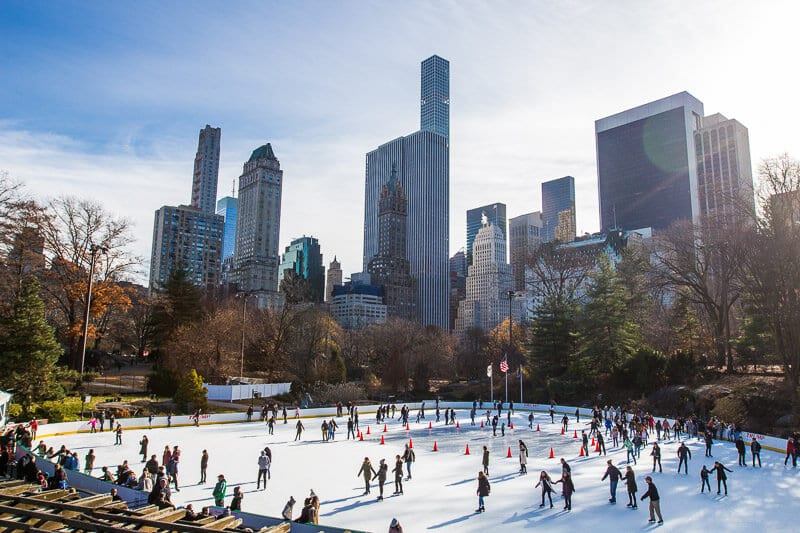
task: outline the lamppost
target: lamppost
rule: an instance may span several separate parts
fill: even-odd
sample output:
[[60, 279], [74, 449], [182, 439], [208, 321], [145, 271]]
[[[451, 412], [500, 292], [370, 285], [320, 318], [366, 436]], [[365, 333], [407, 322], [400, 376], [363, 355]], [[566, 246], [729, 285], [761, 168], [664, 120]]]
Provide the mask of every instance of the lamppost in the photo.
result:
[[[509, 348], [508, 350], [510, 355], [513, 345], [513, 319], [512, 306], [514, 297], [519, 296], [514, 290], [509, 290], [504, 293], [508, 296], [509, 302]], [[518, 368], [520, 383], [520, 403], [523, 403], [522, 381], [521, 368], [521, 362]], [[506, 374], [506, 398], [507, 396], [507, 372]]]
[[83, 383], [85, 360], [88, 336], [88, 328], [90, 316], [91, 298], [93, 282], [93, 277], [97, 254], [100, 253], [106, 254], [108, 250], [106, 247], [90, 244], [90, 260], [84, 319], [84, 325], [82, 341], [81, 358], [80, 372], [81, 394], [82, 403], [81, 410], [81, 419], [83, 416], [83, 412], [85, 397], [83, 393]]
[[243, 374], [245, 351], [245, 344], [246, 322], [246, 309], [247, 299], [254, 295], [248, 293], [238, 293], [236, 296], [242, 298], [243, 302], [242, 319], [241, 344], [240, 376], [242, 379]]

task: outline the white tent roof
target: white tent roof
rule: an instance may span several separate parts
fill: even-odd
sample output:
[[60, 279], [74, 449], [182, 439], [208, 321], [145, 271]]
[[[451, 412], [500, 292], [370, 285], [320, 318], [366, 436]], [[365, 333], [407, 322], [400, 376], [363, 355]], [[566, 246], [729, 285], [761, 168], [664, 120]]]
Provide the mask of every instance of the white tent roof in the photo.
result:
[[6, 404], [10, 402], [11, 398], [11, 394], [8, 393], [4, 391], [0, 390], [0, 405]]

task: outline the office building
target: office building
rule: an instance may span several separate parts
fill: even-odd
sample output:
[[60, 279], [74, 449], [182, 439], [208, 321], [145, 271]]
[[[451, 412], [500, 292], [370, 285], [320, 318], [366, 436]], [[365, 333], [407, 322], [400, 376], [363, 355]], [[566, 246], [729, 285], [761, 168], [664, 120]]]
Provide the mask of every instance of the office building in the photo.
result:
[[270, 144], [268, 143], [253, 151], [250, 158], [243, 164], [243, 172], [239, 179], [236, 235], [232, 278], [240, 291], [259, 294], [259, 306], [271, 306], [270, 302], [278, 293], [279, 241], [283, 172]]
[[383, 287], [384, 302], [387, 307], [387, 316], [411, 320], [416, 319], [417, 295], [414, 280], [410, 274], [410, 266], [407, 257], [407, 199], [401, 183], [398, 181], [396, 169], [393, 165], [388, 181], [383, 186], [380, 197], [378, 219], [379, 228], [378, 237], [378, 252], [369, 263], [367, 270], [370, 275], [372, 283]]
[[569, 242], [575, 239], [576, 231], [575, 190], [574, 177], [566, 176], [561, 178], [545, 182], [541, 184], [542, 200], [542, 209], [541, 213], [542, 223], [542, 242], [551, 242], [555, 240], [562, 242]]
[[194, 162], [193, 180], [191, 200], [191, 206], [200, 209], [203, 213], [214, 214], [217, 195], [217, 191], [220, 155], [221, 129], [206, 125], [204, 129], [200, 130], [197, 153]]
[[509, 219], [509, 249], [510, 263], [515, 291], [526, 291], [526, 269], [535, 252], [541, 244], [542, 240], [541, 236], [543, 224], [541, 212], [536, 212], [525, 214]]
[[294, 283], [301, 282], [303, 288], [295, 287], [300, 292], [294, 296], [306, 302], [322, 303], [324, 298], [325, 284], [325, 273], [323, 263], [323, 258], [317, 238], [304, 236], [293, 240], [285, 249], [279, 269], [279, 289], [284, 292], [283, 281], [290, 281]]
[[461, 249], [449, 259], [450, 269], [450, 322], [449, 331], [454, 331], [459, 302], [466, 297], [466, 275], [467, 271], [466, 260], [466, 255], [464, 249]]
[[163, 206], [155, 212], [155, 217], [150, 269], [149, 290], [153, 293], [160, 291], [174, 270], [179, 268], [185, 271], [193, 284], [207, 290], [214, 290], [220, 283], [222, 256], [222, 244], [224, 221], [223, 217], [212, 213], [207, 213], [196, 207], [184, 205], [180, 206]]
[[325, 301], [331, 304], [334, 285], [342, 285], [343, 276], [340, 262], [338, 262], [336, 255], [332, 261], [331, 261], [327, 270], [326, 291], [326, 296]]
[[222, 257], [224, 261], [234, 254], [236, 230], [238, 199], [230, 196], [226, 196], [217, 201], [216, 214], [224, 217], [223, 248]]
[[435, 54], [421, 63], [421, 130], [434, 132], [445, 137], [449, 137], [449, 62]]
[[749, 145], [749, 136], [747, 128], [734, 119], [728, 119], [719, 113], [702, 118], [702, 127], [695, 132], [695, 148], [698, 183], [698, 200], [701, 214], [712, 219], [722, 221], [731, 221], [738, 217], [741, 221], [754, 213], [755, 207], [752, 170]]
[[333, 287], [332, 300], [330, 307], [330, 314], [342, 328], [350, 330], [363, 328], [371, 324], [384, 323], [387, 318], [387, 307], [383, 302], [383, 288], [376, 285], [348, 282], [343, 285], [337, 285]]
[[[447, 135], [441, 135], [442, 127], [438, 127], [439, 132], [423, 130], [393, 140], [380, 146], [366, 155], [363, 268], [366, 272], [370, 260], [378, 253], [378, 213], [381, 190], [393, 166], [407, 198], [407, 220], [406, 243], [411, 276], [415, 279], [417, 288], [417, 320], [424, 325], [433, 325], [446, 330], [449, 323], [449, 268], [448, 264], [449, 244], [449, 143]], [[446, 107], [438, 106], [442, 109], [449, 109], [449, 102]]]
[[500, 202], [468, 210], [466, 213], [466, 253], [467, 267], [472, 263], [472, 248], [475, 237], [482, 226], [482, 220], [484, 216], [495, 226], [500, 229], [507, 243], [507, 228], [506, 205]]
[[601, 231], [613, 228], [634, 229], [650, 227], [657, 231], [668, 227], [677, 220], [683, 219], [697, 222], [700, 214], [697, 168], [695, 161], [695, 132], [702, 126], [703, 104], [687, 92], [683, 92], [595, 121], [600, 220]]

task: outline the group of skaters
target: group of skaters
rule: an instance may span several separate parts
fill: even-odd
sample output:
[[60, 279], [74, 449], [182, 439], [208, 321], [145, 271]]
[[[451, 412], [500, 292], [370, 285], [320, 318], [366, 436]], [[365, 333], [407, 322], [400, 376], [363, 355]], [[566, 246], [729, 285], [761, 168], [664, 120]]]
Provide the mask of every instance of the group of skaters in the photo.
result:
[[[384, 485], [387, 479], [389, 471], [389, 466], [386, 462], [386, 459], [380, 459], [377, 472], [375, 469], [369, 457], [365, 457], [358, 472], [355, 477], [363, 477], [365, 488], [363, 495], [371, 494], [371, 483], [377, 479], [378, 483], [379, 494], [376, 499], [381, 502], [384, 498]], [[405, 478], [406, 482], [412, 479], [412, 465], [416, 458], [413, 448], [406, 444], [402, 455], [398, 454], [395, 457], [394, 467], [391, 471], [394, 475], [394, 496], [404, 495], [403, 486], [403, 467], [405, 464], [407, 477]]]

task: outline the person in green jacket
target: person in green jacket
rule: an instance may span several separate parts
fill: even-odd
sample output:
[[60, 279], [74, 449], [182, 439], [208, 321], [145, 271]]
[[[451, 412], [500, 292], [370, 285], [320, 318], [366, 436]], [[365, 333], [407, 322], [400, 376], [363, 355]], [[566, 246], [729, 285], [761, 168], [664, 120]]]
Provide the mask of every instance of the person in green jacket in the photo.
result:
[[220, 474], [218, 477], [218, 481], [215, 486], [212, 494], [215, 501], [215, 505], [220, 507], [224, 507], [224, 499], [226, 491], [227, 485], [224, 475]]

